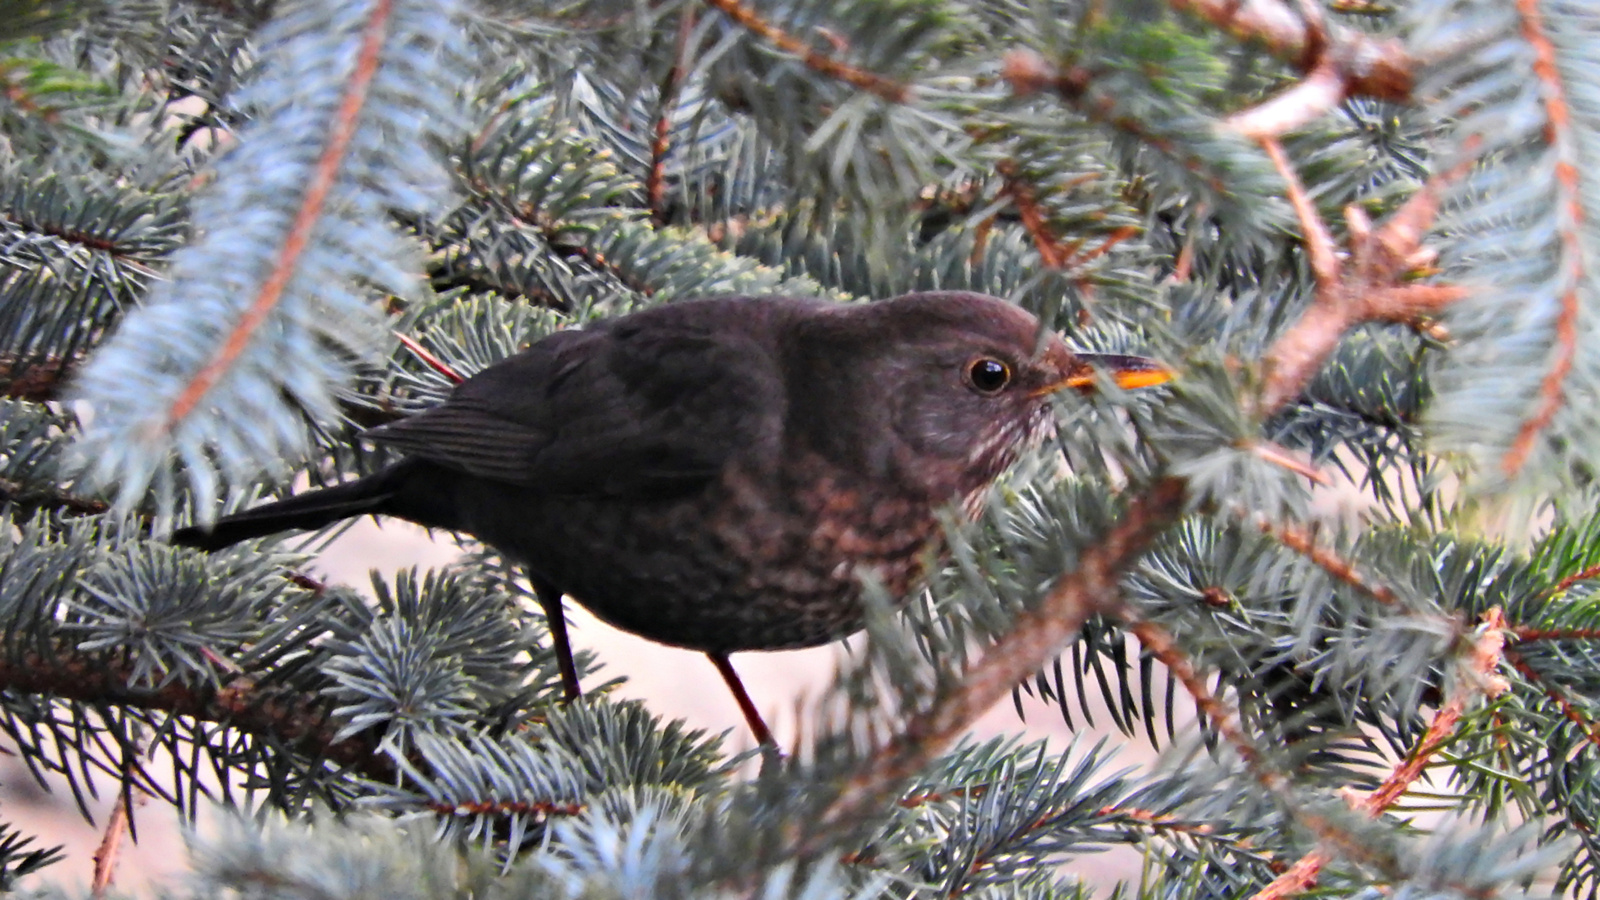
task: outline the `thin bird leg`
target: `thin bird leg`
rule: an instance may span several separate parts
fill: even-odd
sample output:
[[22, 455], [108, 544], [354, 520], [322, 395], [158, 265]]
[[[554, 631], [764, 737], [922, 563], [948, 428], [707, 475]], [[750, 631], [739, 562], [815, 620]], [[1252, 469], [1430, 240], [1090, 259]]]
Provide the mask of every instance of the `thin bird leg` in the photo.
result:
[[579, 698], [581, 694], [578, 676], [567, 631], [562, 604], [562, 592], [548, 583], [536, 578], [531, 578], [533, 587], [546, 617], [548, 628], [556, 655], [566, 701], [570, 702]]
[[776, 749], [777, 745], [768, 727], [757, 710], [725, 653], [708, 652], [707, 656], [716, 667], [732, 693], [748, 725], [759, 744]]

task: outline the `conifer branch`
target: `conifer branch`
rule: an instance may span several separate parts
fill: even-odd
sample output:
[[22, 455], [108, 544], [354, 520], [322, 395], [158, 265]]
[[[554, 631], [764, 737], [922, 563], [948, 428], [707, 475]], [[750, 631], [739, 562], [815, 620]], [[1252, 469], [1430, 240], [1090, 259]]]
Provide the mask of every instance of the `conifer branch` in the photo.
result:
[[1468, 143], [1469, 159], [1428, 181], [1376, 231], [1358, 206], [1346, 207], [1350, 239], [1343, 259], [1330, 231], [1310, 200], [1277, 140], [1265, 137], [1259, 141], [1286, 183], [1286, 192], [1302, 228], [1306, 248], [1316, 280], [1316, 291], [1310, 308], [1272, 344], [1265, 357], [1265, 377], [1258, 413], [1269, 416], [1297, 397], [1349, 329], [1364, 322], [1383, 321], [1415, 324], [1420, 317], [1431, 314], [1466, 295], [1463, 289], [1453, 286], [1406, 284], [1403, 278], [1432, 261], [1431, 252], [1421, 243], [1436, 214], [1439, 193], [1445, 184], [1466, 172], [1475, 143]]
[[1346, 94], [1356, 94], [1398, 102], [1409, 102], [1413, 85], [1415, 64], [1399, 40], [1378, 38], [1303, 15], [1278, 0], [1168, 0], [1174, 9], [1198, 16], [1243, 41], [1259, 41], [1278, 57], [1308, 72], [1325, 65], [1336, 72]]
[[1231, 513], [1250, 523], [1262, 533], [1309, 560], [1335, 579], [1371, 597], [1384, 606], [1395, 606], [1400, 601], [1392, 588], [1377, 582], [1360, 570], [1353, 561], [1344, 558], [1330, 548], [1319, 545], [1314, 534], [1302, 528], [1286, 523], [1275, 522], [1262, 514], [1254, 513], [1235, 507]]
[[737, 24], [754, 33], [785, 52], [794, 55], [812, 70], [878, 96], [888, 102], [898, 104], [908, 102], [912, 96], [911, 87], [889, 78], [857, 67], [820, 52], [761, 16], [755, 9], [740, 0], [706, 0], [707, 4], [721, 12]]
[[1572, 369], [1577, 350], [1580, 301], [1578, 293], [1587, 276], [1580, 226], [1588, 219], [1579, 181], [1578, 139], [1572, 128], [1572, 113], [1556, 62], [1557, 51], [1545, 27], [1538, 0], [1518, 0], [1516, 7], [1522, 23], [1522, 35], [1536, 53], [1532, 71], [1544, 88], [1540, 93], [1546, 116], [1545, 139], [1555, 154], [1554, 179], [1556, 195], [1554, 220], [1559, 230], [1561, 291], [1555, 329], [1555, 342], [1549, 368], [1540, 384], [1537, 409], [1522, 423], [1500, 466], [1507, 477], [1515, 477], [1526, 463], [1538, 439], [1560, 410], [1565, 394], [1565, 382]]
[[997, 640], [963, 675], [958, 688], [911, 718], [900, 732], [875, 751], [862, 769], [848, 779], [817, 819], [817, 826], [800, 840], [798, 852], [809, 855], [826, 845], [829, 832], [850, 827], [885, 804], [901, 782], [917, 773], [1023, 679], [1042, 668], [1091, 615], [1116, 608], [1120, 597], [1120, 577], [1183, 512], [1186, 490], [1183, 480], [1167, 477], [1154, 483], [1131, 501], [1121, 519], [1107, 535], [1080, 555], [1076, 569], [1060, 574], [1037, 606], [1021, 614], [1008, 632]]
[[1556, 586], [1553, 593], [1560, 593], [1569, 589], [1578, 582], [1588, 580], [1600, 576], [1600, 564], [1587, 567], [1562, 579]]
[[1531, 684], [1541, 689], [1550, 700], [1556, 704], [1563, 717], [1570, 721], [1591, 744], [1600, 747], [1600, 727], [1574, 705], [1558, 686], [1549, 684], [1542, 674], [1534, 668], [1518, 653], [1513, 649], [1507, 648], [1504, 652], [1505, 660]]
[[1346, 97], [1346, 85], [1337, 68], [1325, 57], [1306, 77], [1288, 89], [1257, 105], [1232, 114], [1223, 122], [1224, 126], [1245, 137], [1254, 139], [1275, 138], [1301, 127], [1334, 110]]
[[[1473, 677], [1460, 679], [1452, 698], [1436, 712], [1418, 743], [1374, 791], [1352, 804], [1357, 811], [1375, 820], [1389, 809], [1422, 774], [1431, 758], [1452, 736], [1470, 701], [1481, 693], [1492, 698], [1507, 688], [1505, 682], [1493, 674], [1505, 657], [1504, 638], [1506, 624], [1500, 608], [1493, 608], [1484, 614], [1476, 640], [1472, 644], [1469, 667]], [[1320, 847], [1309, 852], [1275, 880], [1253, 896], [1250, 900], [1283, 900], [1311, 887], [1322, 867], [1334, 858], [1328, 849]]]
[[670, 145], [672, 119], [679, 93], [688, 73], [689, 42], [695, 22], [694, 9], [686, 7], [680, 12], [678, 32], [676, 37], [674, 61], [660, 90], [658, 113], [654, 125], [651, 147], [651, 161], [646, 181], [646, 194], [653, 221], [658, 225], [667, 224], [665, 214], [665, 164]]
[[320, 220], [352, 140], [384, 47], [394, 0], [375, 0], [364, 30], [361, 47], [321, 155], [271, 271], [252, 302], [212, 358], [193, 377], [168, 410], [165, 427], [168, 431], [193, 412], [204, 396], [222, 378], [244, 352], [256, 331], [271, 317], [295, 273], [300, 257], [310, 244], [312, 233]]
[[48, 654], [30, 651], [0, 657], [0, 690], [51, 696], [92, 704], [109, 704], [130, 709], [164, 712], [226, 726], [267, 741], [294, 748], [308, 756], [355, 769], [374, 781], [392, 782], [397, 770], [374, 742], [362, 736], [337, 739], [340, 724], [334, 719], [330, 702], [281, 686], [260, 685], [245, 676], [223, 686], [193, 685], [174, 680], [153, 688], [135, 684], [132, 669], [117, 659], [82, 655], [74, 647], [57, 646]]

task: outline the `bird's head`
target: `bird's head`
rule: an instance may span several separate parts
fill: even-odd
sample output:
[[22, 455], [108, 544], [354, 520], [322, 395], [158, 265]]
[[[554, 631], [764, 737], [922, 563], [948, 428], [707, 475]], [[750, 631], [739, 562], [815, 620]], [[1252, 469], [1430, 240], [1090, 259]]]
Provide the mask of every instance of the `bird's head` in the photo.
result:
[[1031, 313], [996, 298], [966, 292], [935, 292], [908, 295], [872, 304], [839, 308], [838, 317], [852, 326], [820, 328], [808, 354], [816, 367], [830, 370], [810, 380], [815, 394], [790, 400], [816, 407], [811, 419], [821, 432], [816, 439], [857, 456], [850, 463], [876, 475], [888, 475], [935, 498], [973, 498], [1011, 464], [1028, 444], [1048, 432], [1050, 395], [1065, 389], [1093, 390], [1102, 375], [1127, 388], [1160, 384], [1172, 378], [1169, 370], [1145, 358], [1074, 353], [1054, 334], [1041, 335], [1039, 322]]

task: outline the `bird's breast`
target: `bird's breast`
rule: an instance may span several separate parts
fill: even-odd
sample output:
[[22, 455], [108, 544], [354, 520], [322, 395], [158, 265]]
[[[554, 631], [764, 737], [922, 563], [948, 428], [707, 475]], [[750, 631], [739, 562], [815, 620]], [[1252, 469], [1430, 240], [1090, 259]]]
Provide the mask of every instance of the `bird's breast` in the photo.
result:
[[812, 459], [785, 466], [780, 474], [733, 465], [704, 490], [689, 496], [650, 502], [581, 498], [529, 498], [517, 523], [487, 522], [473, 530], [484, 540], [523, 562], [607, 622], [655, 641], [706, 651], [777, 650], [819, 645], [847, 636], [862, 626], [861, 585], [869, 577], [898, 598], [910, 594], [922, 577], [940, 529], [933, 505], [859, 480]]

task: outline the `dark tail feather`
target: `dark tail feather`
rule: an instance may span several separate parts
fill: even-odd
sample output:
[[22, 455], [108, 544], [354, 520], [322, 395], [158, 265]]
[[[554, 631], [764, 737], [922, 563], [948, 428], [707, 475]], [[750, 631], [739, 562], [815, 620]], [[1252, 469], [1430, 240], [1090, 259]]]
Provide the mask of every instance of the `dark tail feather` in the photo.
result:
[[242, 541], [288, 530], [313, 530], [342, 519], [370, 513], [384, 513], [395, 492], [395, 479], [390, 476], [393, 469], [329, 488], [311, 491], [221, 518], [212, 528], [191, 527], [178, 530], [170, 537], [173, 544], [212, 551], [221, 549]]

